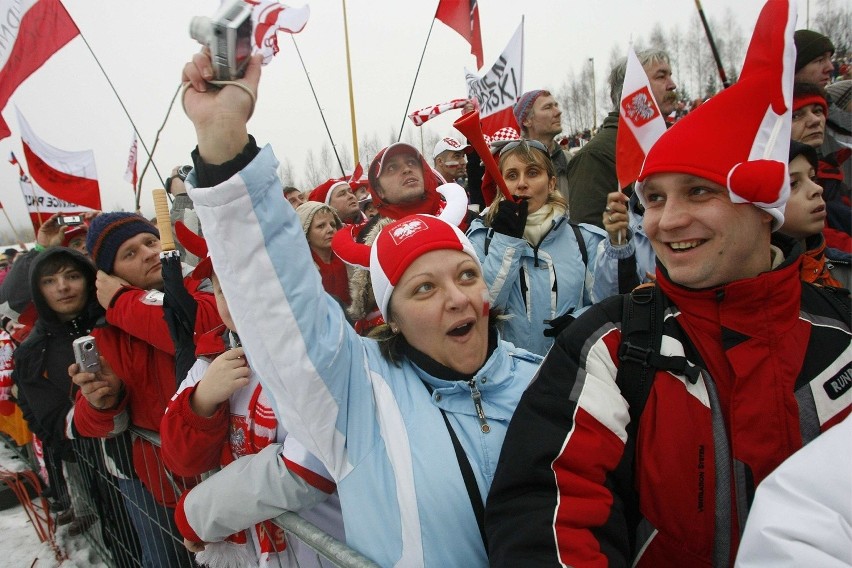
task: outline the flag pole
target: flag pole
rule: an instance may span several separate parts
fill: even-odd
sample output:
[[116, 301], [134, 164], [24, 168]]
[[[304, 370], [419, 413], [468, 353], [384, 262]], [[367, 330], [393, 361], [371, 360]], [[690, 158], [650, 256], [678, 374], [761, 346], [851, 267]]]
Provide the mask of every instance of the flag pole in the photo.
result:
[[728, 88], [730, 86], [730, 82], [727, 78], [719, 53], [711, 32], [710, 28], [703, 11], [700, 0], [695, 0], [695, 4], [697, 9], [709, 43], [717, 68], [718, 73], [722, 82], [724, 88]]
[[326, 120], [321, 107], [308, 72], [295, 39], [294, 34], [288, 34], [291, 38], [304, 71], [319, 111], [322, 120], [329, 138], [333, 150], [339, 166], [342, 176], [346, 175], [341, 161], [339, 156]]
[[[136, 211], [140, 208], [141, 191], [142, 185], [142, 180], [147, 170], [148, 166], [152, 164], [152, 156], [156, 149], [162, 132], [169, 117], [176, 99], [182, 88], [182, 83], [177, 85], [178, 86], [168, 107], [167, 111], [161, 124], [156, 133], [154, 142], [147, 160], [137, 181], [137, 186], [134, 190]], [[165, 188], [167, 195], [170, 200], [173, 199], [167, 188]]]
[[6, 209], [1, 206], [0, 206], [3, 210], [3, 212], [12, 230], [16, 240], [16, 242], [23, 242], [17, 232], [7, 212], [6, 213]]
[[397, 140], [398, 143], [401, 139], [401, 138], [410, 106], [416, 84], [428, 44], [435, 21], [435, 17], [433, 16], [424, 46], [417, 68], [409, 96], [408, 102], [407, 102]]
[[346, 0], [342, 0], [344, 28], [345, 43], [346, 49], [346, 59], [348, 79], [350, 110], [354, 160], [356, 166], [359, 162], [359, 154], [356, 123], [354, 98], [351, 67], [350, 58], [348, 28], [346, 6]]
[[[141, 145], [150, 159], [152, 155], [144, 141], [129, 112], [104, 68], [77, 24], [74, 23], [78, 30], [80, 37], [89, 51], [117, 99], [121, 107], [131, 124]], [[164, 184], [163, 179], [155, 164], [152, 163], [155, 171], [160, 180], [161, 184]], [[73, 21], [69, 12], [68, 17]], [[63, 4], [63, 9], [68, 12]]]

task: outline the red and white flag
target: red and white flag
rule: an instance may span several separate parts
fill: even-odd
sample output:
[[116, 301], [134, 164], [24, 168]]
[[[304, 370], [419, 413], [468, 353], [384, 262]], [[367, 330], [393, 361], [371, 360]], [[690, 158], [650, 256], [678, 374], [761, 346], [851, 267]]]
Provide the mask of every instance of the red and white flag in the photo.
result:
[[136, 132], [134, 130], [128, 158], [126, 170], [124, 176], [125, 181], [131, 183], [134, 193], [138, 180], [137, 171], [138, 149]]
[[310, 9], [307, 4], [297, 9], [280, 3], [274, 0], [244, 0], [245, 4], [252, 5], [253, 42], [253, 53], [261, 53], [263, 57], [263, 65], [267, 65], [279, 51], [277, 36], [278, 31], [293, 34], [301, 32], [305, 26], [310, 16]]
[[616, 172], [619, 185], [619, 189], [625, 188], [637, 179], [646, 156], [652, 146], [666, 130], [665, 122], [655, 100], [645, 71], [631, 46], [628, 50], [626, 70], [619, 110], [619, 119], [616, 146]]
[[455, 109], [461, 109], [468, 103], [468, 99], [452, 99], [454, 100], [442, 104], [438, 104], [415, 111], [409, 114], [408, 116], [416, 126], [421, 126], [427, 121], [447, 111]]
[[35, 229], [54, 212], [77, 212], [102, 209], [93, 152], [89, 150], [83, 151], [66, 151], [53, 147], [36, 136], [20, 112], [17, 111], [24, 154], [32, 181], [22, 179], [20, 184]]
[[476, 99], [478, 103], [483, 133], [489, 136], [505, 127], [519, 128], [512, 112], [514, 105], [523, 93], [523, 20], [501, 54], [489, 70], [480, 76], [465, 69], [469, 98]]
[[471, 52], [476, 58], [477, 69], [482, 68], [484, 59], [482, 44], [477, 0], [440, 0], [435, 16], [439, 20], [460, 34], [471, 45]]
[[[4, 109], [7, 103], [20, 84], [39, 68], [58, 50], [79, 34], [79, 30], [62, 4], [60, 0], [0, 0], [0, 18], [2, 33], [0, 44], [0, 112]], [[12, 134], [7, 124], [0, 115], [0, 140]]]

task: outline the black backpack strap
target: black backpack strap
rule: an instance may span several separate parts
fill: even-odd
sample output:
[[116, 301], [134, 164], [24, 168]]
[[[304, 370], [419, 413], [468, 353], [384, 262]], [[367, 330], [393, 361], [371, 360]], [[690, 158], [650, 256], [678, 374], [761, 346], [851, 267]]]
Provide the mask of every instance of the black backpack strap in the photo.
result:
[[637, 273], [637, 262], [635, 253], [627, 258], [620, 258], [617, 262], [617, 272], [618, 294], [628, 294], [640, 284], [640, 279]]
[[[477, 522], [481, 537], [486, 550], [488, 549], [484, 524], [484, 518], [485, 512], [484, 505], [472, 467], [468, 458], [457, 436], [452, 427], [444, 410], [439, 408], [443, 419], [449, 433], [464, 482]], [[423, 381], [424, 385], [431, 396], [434, 389], [427, 383]]]
[[654, 283], [640, 285], [624, 298], [621, 334], [622, 338], [618, 354], [620, 362], [616, 378], [616, 383], [628, 404], [631, 421], [629, 428], [630, 434], [634, 434], [652, 386], [656, 370], [665, 370], [684, 375], [693, 385], [698, 381], [700, 371], [681, 356], [661, 356], [659, 352], [662, 340], [665, 304], [662, 293]]
[[569, 223], [574, 232], [578, 245], [584, 265], [588, 268], [588, 252], [586, 246], [586, 244], [581, 231], [579, 227], [574, 223]]

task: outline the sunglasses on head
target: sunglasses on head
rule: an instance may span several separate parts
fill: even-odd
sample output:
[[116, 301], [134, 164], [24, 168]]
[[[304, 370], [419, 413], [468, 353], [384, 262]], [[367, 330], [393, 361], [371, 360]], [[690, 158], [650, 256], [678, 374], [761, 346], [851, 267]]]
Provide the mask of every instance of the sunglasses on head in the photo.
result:
[[535, 140], [520, 139], [511, 141], [504, 145], [500, 150], [499, 155], [502, 156], [506, 152], [513, 150], [522, 144], [528, 147], [534, 148], [542, 152], [549, 157], [549, 154], [546, 147], [542, 142]]

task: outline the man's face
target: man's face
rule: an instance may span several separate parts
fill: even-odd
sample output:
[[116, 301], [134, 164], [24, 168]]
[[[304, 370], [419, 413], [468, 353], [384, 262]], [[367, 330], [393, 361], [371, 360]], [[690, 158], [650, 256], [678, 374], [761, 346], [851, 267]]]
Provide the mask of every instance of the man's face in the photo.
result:
[[163, 282], [162, 277], [162, 269], [159, 255], [162, 250], [160, 240], [152, 233], [139, 233], [124, 242], [119, 248], [115, 258], [112, 275], [123, 279], [133, 286], [144, 289], [162, 289]]
[[384, 201], [390, 204], [408, 203], [421, 199], [425, 191], [423, 166], [418, 156], [411, 153], [397, 153], [389, 158], [385, 158], [381, 172], [378, 177], [379, 185], [377, 190]]
[[646, 180], [643, 188], [646, 204], [644, 227], [660, 262], [665, 266], [672, 281], [683, 286], [695, 289], [709, 288], [737, 280], [756, 276], [770, 267], [769, 241], [771, 217], [752, 204], [732, 204], [727, 188], [708, 180], [687, 174], [673, 173], [652, 174]]
[[72, 238], [68, 243], [67, 247], [75, 250], [85, 255], [89, 254], [88, 253], [86, 245], [86, 235], [82, 235]]
[[301, 192], [297, 190], [291, 191], [285, 194], [286, 199], [291, 205], [296, 210], [301, 204], [305, 203], [305, 199], [303, 197]]
[[663, 116], [668, 116], [675, 110], [677, 103], [677, 96], [675, 91], [677, 87], [672, 78], [672, 72], [671, 67], [667, 62], [655, 60], [648, 63], [644, 68], [650, 83], [652, 92]]
[[803, 106], [792, 112], [791, 139], [816, 148], [820, 147], [823, 143], [825, 132], [826, 118], [822, 105], [814, 103]]
[[79, 315], [85, 307], [88, 297], [86, 279], [80, 270], [73, 266], [66, 266], [53, 274], [40, 277], [38, 283], [40, 292], [45, 299], [49, 307], [61, 321], [70, 321]]
[[438, 155], [435, 160], [436, 169], [444, 178], [447, 182], [451, 182], [465, 175], [467, 162], [466, 157], [463, 151], [455, 151], [447, 150]]
[[529, 138], [544, 141], [544, 139], [551, 139], [558, 134], [562, 132], [561, 115], [562, 114], [558, 104], [554, 97], [550, 95], [542, 95], [537, 98], [532, 106], [532, 111], [527, 118], [523, 121]]
[[831, 61], [831, 52], [825, 52], [825, 53], [811, 61], [794, 74], [794, 80], [797, 82], [803, 82], [817, 84], [824, 88], [829, 84], [834, 67]]
[[357, 199], [351, 189], [348, 185], [340, 185], [333, 188], [329, 201], [329, 206], [335, 210], [340, 218], [345, 220], [350, 219], [354, 216], [359, 214], [360, 211]]

